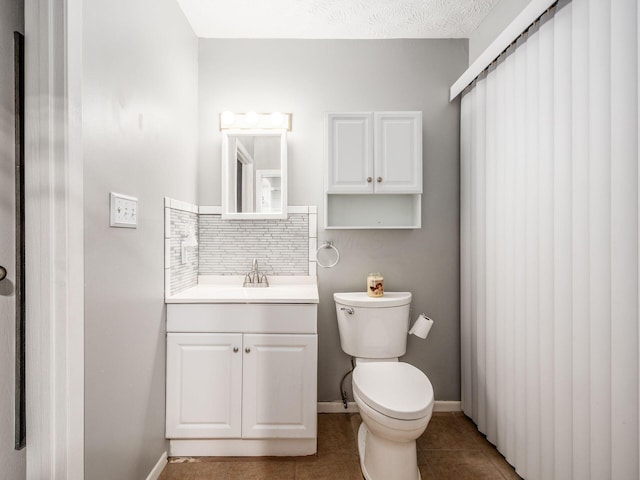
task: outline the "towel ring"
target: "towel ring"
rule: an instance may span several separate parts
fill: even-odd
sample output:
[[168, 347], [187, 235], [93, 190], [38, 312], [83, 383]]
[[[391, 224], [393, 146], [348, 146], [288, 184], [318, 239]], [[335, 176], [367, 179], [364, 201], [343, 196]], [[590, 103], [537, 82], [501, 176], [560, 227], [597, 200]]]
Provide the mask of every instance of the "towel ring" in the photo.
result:
[[[335, 266], [338, 262], [340, 258], [340, 254], [338, 250], [334, 245], [332, 241], [328, 241], [324, 243], [316, 250], [315, 259], [318, 265], [323, 268], [330, 268]], [[319, 251], [324, 248], [327, 249], [333, 249], [336, 254], [336, 258], [334, 262], [330, 264], [325, 265], [321, 263], [318, 259], [318, 255]]]

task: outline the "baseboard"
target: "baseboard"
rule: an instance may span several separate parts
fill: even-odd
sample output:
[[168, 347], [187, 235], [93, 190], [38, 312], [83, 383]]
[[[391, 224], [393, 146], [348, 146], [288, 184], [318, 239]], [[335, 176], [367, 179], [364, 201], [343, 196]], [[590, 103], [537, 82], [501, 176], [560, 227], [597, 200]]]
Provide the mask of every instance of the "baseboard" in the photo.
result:
[[306, 456], [315, 454], [317, 450], [317, 438], [272, 439], [170, 439], [170, 457], [201, 456]]
[[317, 407], [317, 413], [357, 413], [359, 410], [355, 402], [348, 402], [348, 406], [345, 410], [344, 405], [341, 401], [334, 401], [330, 402], [318, 402]]
[[160, 457], [160, 458], [147, 477], [146, 480], [157, 480], [160, 476], [162, 472], [168, 461], [167, 457], [167, 453], [165, 450]]
[[435, 401], [433, 412], [462, 412], [461, 401]]
[[[318, 402], [317, 407], [318, 413], [357, 413], [359, 410], [355, 402], [348, 402], [347, 409], [344, 408], [344, 404], [340, 401], [335, 401], [331, 402]], [[435, 401], [433, 412], [462, 412], [461, 402], [459, 401]]]

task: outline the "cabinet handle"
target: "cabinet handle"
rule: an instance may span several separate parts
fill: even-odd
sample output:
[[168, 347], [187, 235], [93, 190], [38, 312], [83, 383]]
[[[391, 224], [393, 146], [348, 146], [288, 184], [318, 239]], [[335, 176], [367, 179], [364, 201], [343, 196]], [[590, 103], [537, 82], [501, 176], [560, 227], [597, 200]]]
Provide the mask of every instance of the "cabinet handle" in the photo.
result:
[[371, 183], [372, 181], [372, 177], [367, 177], [367, 179], [366, 179], [368, 183]]
[[236, 353], [240, 350], [239, 349], [238, 347], [233, 347], [233, 352]]
[[377, 181], [378, 183], [382, 182], [382, 177], [377, 177]]
[[0, 281], [4, 279], [7, 275], [7, 270], [2, 266], [0, 266]]
[[251, 349], [248, 347], [245, 348], [245, 353], [250, 353]]

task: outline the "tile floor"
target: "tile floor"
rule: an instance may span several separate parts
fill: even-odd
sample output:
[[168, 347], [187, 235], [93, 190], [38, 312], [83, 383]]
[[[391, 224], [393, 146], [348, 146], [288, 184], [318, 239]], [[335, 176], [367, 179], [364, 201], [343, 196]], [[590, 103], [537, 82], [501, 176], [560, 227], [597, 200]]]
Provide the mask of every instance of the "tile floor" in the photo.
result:
[[[190, 458], [180, 457], [172, 458], [162, 473], [159, 480], [308, 480], [362, 480], [356, 442], [356, 432], [361, 421], [358, 414], [319, 414], [318, 419], [318, 452], [316, 456], [302, 457], [208, 457]], [[426, 432], [420, 437], [417, 444], [419, 469], [423, 480], [519, 480], [520, 478], [495, 448], [477, 430], [473, 422], [461, 413], [434, 413]]]

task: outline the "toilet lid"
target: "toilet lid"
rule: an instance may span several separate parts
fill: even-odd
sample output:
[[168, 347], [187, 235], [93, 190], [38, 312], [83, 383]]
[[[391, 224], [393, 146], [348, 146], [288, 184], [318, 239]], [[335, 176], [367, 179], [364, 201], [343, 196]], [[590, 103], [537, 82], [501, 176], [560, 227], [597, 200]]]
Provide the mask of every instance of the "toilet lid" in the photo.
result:
[[339, 304], [355, 307], [369, 307], [373, 308], [388, 307], [392, 307], [406, 305], [411, 303], [412, 296], [411, 292], [384, 292], [384, 295], [380, 297], [369, 297], [366, 292], [348, 292], [346, 293], [334, 293], [334, 301]]
[[410, 420], [424, 417], [432, 406], [434, 399], [433, 388], [428, 378], [423, 372], [409, 364], [402, 362], [373, 362], [358, 365], [353, 372], [353, 389], [367, 405], [386, 416], [397, 419]]

